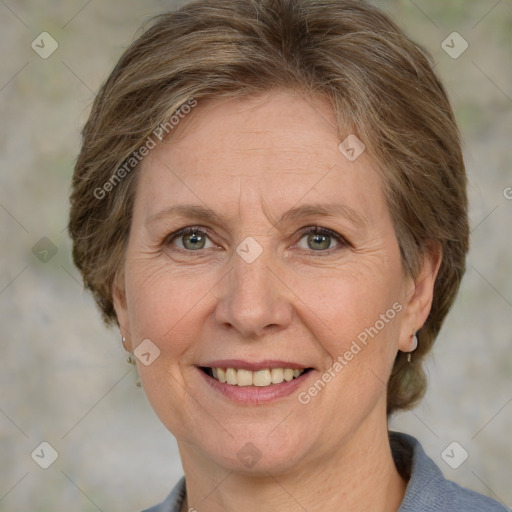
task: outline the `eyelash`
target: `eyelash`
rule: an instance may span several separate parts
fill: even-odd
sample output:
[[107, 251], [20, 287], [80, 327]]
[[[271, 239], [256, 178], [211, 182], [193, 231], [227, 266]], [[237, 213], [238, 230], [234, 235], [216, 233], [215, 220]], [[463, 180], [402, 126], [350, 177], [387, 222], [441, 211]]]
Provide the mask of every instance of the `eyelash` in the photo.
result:
[[[299, 241], [306, 235], [312, 234], [319, 235], [325, 235], [335, 239], [339, 243], [338, 247], [335, 247], [324, 250], [310, 250], [309, 252], [314, 253], [320, 257], [330, 255], [334, 252], [351, 245], [346, 238], [332, 230], [318, 226], [309, 226], [301, 231]], [[198, 226], [188, 226], [168, 235], [163, 241], [163, 245], [171, 245], [174, 240], [180, 237], [194, 233], [197, 234], [209, 236], [208, 231]], [[201, 254], [208, 249], [191, 250], [179, 248], [175, 248], [182, 252]]]

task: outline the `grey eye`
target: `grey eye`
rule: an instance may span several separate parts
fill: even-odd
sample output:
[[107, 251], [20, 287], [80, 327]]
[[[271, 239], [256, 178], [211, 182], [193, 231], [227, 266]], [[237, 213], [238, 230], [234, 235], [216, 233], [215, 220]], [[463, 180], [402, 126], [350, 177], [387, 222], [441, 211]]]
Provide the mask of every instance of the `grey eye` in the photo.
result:
[[[323, 228], [317, 227], [310, 229], [304, 233], [298, 244], [301, 249], [317, 251], [327, 251], [335, 247], [334, 241], [339, 246], [344, 246], [344, 240], [342, 236]], [[306, 240], [305, 244], [301, 241]]]
[[330, 249], [331, 239], [329, 235], [313, 233], [308, 235], [307, 238], [308, 247], [314, 250], [321, 250]]
[[178, 247], [183, 249], [193, 251], [208, 248], [207, 243], [209, 239], [207, 235], [204, 231], [197, 229], [188, 229], [177, 234], [173, 237], [172, 241], [175, 242]]

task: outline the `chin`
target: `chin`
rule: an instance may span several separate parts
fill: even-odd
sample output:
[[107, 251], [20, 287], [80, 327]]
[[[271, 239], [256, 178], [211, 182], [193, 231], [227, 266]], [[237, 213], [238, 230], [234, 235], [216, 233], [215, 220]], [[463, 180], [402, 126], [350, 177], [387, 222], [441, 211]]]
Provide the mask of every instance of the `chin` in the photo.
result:
[[[234, 428], [230, 429], [231, 436], [225, 432], [216, 436], [198, 433], [195, 444], [197, 449], [201, 451], [216, 464], [229, 471], [247, 475], [268, 477], [269, 473], [273, 475], [285, 473], [297, 468], [304, 460], [312, 449], [311, 442], [311, 436], [307, 436], [305, 432], [291, 431], [288, 426], [284, 426], [280, 432], [278, 427], [269, 428], [268, 424], [263, 426], [241, 427], [237, 433]], [[275, 428], [274, 433], [271, 428]]]

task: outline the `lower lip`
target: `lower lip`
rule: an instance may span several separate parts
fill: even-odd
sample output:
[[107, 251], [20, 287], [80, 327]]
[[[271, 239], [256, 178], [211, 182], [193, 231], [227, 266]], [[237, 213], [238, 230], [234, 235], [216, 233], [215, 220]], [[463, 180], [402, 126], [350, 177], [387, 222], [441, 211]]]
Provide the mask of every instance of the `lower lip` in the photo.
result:
[[298, 377], [290, 381], [284, 381], [279, 384], [273, 384], [264, 387], [231, 385], [226, 383], [222, 383], [207, 374], [199, 368], [196, 368], [207, 384], [214, 390], [240, 404], [256, 405], [270, 402], [289, 395], [296, 391], [299, 386], [301, 386], [314, 370], [310, 370]]

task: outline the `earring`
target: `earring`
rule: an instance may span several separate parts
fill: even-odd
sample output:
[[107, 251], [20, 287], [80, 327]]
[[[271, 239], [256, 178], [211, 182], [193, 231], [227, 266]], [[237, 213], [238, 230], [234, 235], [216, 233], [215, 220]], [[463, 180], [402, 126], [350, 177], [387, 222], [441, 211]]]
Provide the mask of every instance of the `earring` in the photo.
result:
[[[136, 361], [132, 353], [127, 350], [126, 345], [126, 340], [125, 336], [122, 336], [122, 343], [123, 347], [128, 354], [126, 361], [128, 364], [136, 366]], [[138, 374], [137, 375], [136, 385], [139, 389], [141, 387], [141, 383]]]
[[131, 365], [135, 365], [136, 363], [136, 362], [132, 354], [133, 353], [130, 353], [126, 347], [126, 340], [125, 336], [122, 336], [122, 343], [123, 347], [128, 354], [126, 362]]
[[416, 330], [414, 328], [413, 331], [411, 346], [411, 350], [408, 353], [407, 358], [407, 362], [410, 363], [412, 359], [412, 352], [414, 352], [417, 348], [418, 344], [418, 340], [417, 335], [414, 331]]

